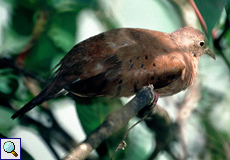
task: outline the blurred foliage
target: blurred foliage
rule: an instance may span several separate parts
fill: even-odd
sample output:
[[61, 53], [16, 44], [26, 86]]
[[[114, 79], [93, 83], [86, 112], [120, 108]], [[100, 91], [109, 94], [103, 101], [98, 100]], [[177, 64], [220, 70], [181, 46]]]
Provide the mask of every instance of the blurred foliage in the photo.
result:
[[[207, 26], [208, 32], [208, 34], [210, 37], [212, 30], [218, 22], [220, 18], [220, 16], [227, 2], [227, 0], [217, 0], [219, 1], [213, 0], [205, 0], [199, 1], [201, 0], [195, 0], [195, 2], [204, 19]], [[210, 18], [211, 17], [213, 18]]]
[[[40, 135], [52, 152], [56, 159], [61, 159], [57, 152], [50, 142], [54, 141], [65, 149], [66, 153], [77, 144], [72, 137], [67, 134], [59, 125], [49, 109], [39, 108], [39, 119], [32, 119], [26, 115], [22, 118], [14, 121], [10, 120], [11, 115], [21, 106], [34, 96], [37, 91], [43, 87], [45, 83], [44, 77], [48, 77], [47, 72], [74, 46], [76, 37], [77, 28], [76, 19], [82, 10], [89, 9], [93, 11], [98, 19], [105, 28], [110, 29], [117, 28], [119, 21], [107, 15], [107, 11], [100, 0], [4, 0], [11, 8], [11, 12], [8, 26], [3, 29], [3, 41], [0, 50], [0, 134], [7, 137], [12, 129], [19, 124], [35, 130]], [[221, 102], [224, 95], [221, 95], [202, 87], [201, 98], [199, 105], [200, 110], [195, 110], [194, 114], [199, 118], [201, 124], [205, 132], [199, 133], [204, 135], [206, 143], [200, 155], [196, 155], [201, 159], [207, 159], [207, 155], [212, 159], [229, 159], [230, 137], [229, 132], [225, 131], [220, 131], [211, 121], [211, 110]], [[230, 16], [230, 3], [226, 0], [202, 0], [204, 1], [195, 0], [198, 8], [203, 16], [207, 26], [209, 35], [212, 35], [215, 51], [223, 58], [230, 69], [230, 61], [229, 57], [230, 49], [230, 32], [229, 28]], [[173, 124], [166, 127], [159, 124], [155, 126], [148, 125], [150, 133], [154, 135], [156, 139], [155, 143], [147, 139], [148, 137], [141, 131], [136, 133], [133, 137], [128, 140], [131, 144], [140, 143], [145, 140], [152, 144], [151, 152], [147, 154], [145, 149], [142, 150], [134, 145], [128, 145], [128, 149], [118, 152], [114, 159], [125, 159], [128, 157], [139, 159], [145, 159], [150, 155], [154, 159], [160, 151], [166, 151], [171, 159], [176, 159], [179, 151], [177, 151], [172, 147], [174, 143], [179, 143], [178, 137], [177, 124]], [[123, 103], [118, 99], [106, 99], [102, 98], [88, 99], [81, 99], [75, 98], [79, 118], [86, 134], [88, 135], [103, 122], [106, 115], [121, 107]], [[97, 150], [100, 157], [97, 159], [109, 159], [113, 153], [118, 143], [122, 138], [126, 129], [124, 128], [99, 146]], [[162, 130], [170, 132], [170, 142], [167, 139], [167, 145], [159, 143], [165, 143], [156, 138], [166, 136], [169, 134], [163, 134], [157, 129], [162, 128]], [[23, 150], [22, 155], [26, 159], [33, 159], [30, 155]], [[34, 91], [28, 85], [32, 83], [39, 88]], [[46, 117], [44, 123], [41, 119], [42, 116]], [[165, 122], [160, 117], [157, 121]], [[153, 149], [156, 142], [157, 144], [156, 150]], [[52, 124], [50, 127], [45, 124]], [[141, 124], [147, 128], [145, 124]]]

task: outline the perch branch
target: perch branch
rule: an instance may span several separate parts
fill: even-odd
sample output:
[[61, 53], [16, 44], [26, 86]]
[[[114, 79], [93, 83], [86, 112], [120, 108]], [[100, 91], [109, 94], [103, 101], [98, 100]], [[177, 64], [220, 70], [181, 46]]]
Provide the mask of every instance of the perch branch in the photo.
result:
[[132, 100], [120, 109], [114, 112], [107, 116], [105, 120], [102, 124], [102, 125], [97, 128], [92, 134], [87, 137], [87, 139], [80, 144], [75, 148], [69, 152], [69, 154], [63, 159], [66, 160], [79, 160], [87, 158], [93, 149], [94, 149], [101, 143], [106, 139], [126, 125], [131, 118], [135, 116], [138, 112], [146, 106], [150, 105], [153, 102], [155, 95], [153, 91], [153, 86], [146, 86], [141, 89]]

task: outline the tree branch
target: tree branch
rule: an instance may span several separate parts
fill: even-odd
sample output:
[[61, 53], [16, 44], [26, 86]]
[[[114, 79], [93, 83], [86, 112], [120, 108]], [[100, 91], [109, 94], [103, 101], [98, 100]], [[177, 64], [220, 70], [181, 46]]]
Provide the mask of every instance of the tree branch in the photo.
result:
[[96, 148], [101, 143], [106, 139], [126, 125], [131, 118], [135, 116], [138, 112], [146, 106], [150, 105], [153, 102], [155, 95], [153, 91], [153, 87], [151, 84], [150, 86], [142, 87], [141, 89], [132, 100], [120, 109], [114, 112], [107, 116], [105, 120], [102, 124], [102, 125], [97, 128], [94, 132], [89, 135], [85, 141], [84, 141], [71, 151], [70, 152], [64, 159], [65, 160], [79, 160], [87, 158], [92, 150]]
[[195, 0], [188, 0], [189, 4], [190, 3], [194, 10], [196, 14], [199, 21], [200, 21], [201, 25], [203, 28], [206, 34], [208, 34], [207, 26], [203, 18], [203, 17], [200, 12], [196, 5], [197, 4], [193, 1]]

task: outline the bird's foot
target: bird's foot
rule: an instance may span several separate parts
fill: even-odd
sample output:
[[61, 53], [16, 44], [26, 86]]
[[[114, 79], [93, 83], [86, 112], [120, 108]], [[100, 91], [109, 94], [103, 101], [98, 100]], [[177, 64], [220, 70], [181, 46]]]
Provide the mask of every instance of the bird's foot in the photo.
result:
[[154, 93], [155, 95], [154, 101], [152, 103], [152, 107], [153, 109], [156, 105], [157, 104], [159, 95], [156, 93]]

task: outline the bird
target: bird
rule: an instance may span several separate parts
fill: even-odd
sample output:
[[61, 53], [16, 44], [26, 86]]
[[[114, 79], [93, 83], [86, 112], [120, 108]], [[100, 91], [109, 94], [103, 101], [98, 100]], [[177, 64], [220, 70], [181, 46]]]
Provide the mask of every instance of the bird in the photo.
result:
[[200, 31], [191, 27], [185, 26], [170, 33], [138, 28], [121, 28], [110, 30], [89, 38], [75, 45], [63, 58], [56, 66], [56, 70], [52, 76], [50, 81], [39, 94], [26, 104], [22, 108], [12, 115], [12, 119], [23, 116], [27, 112], [36, 106], [44, 102], [61, 95], [66, 95], [70, 93], [77, 96], [84, 97], [104, 97], [108, 98], [119, 97], [129, 97], [136, 94], [143, 86], [153, 85], [154, 91], [160, 97], [171, 96], [190, 87], [193, 83], [196, 77], [198, 69], [198, 61], [201, 55], [206, 54], [210, 56], [215, 60], [215, 56], [208, 47], [208, 41], [205, 35]]

